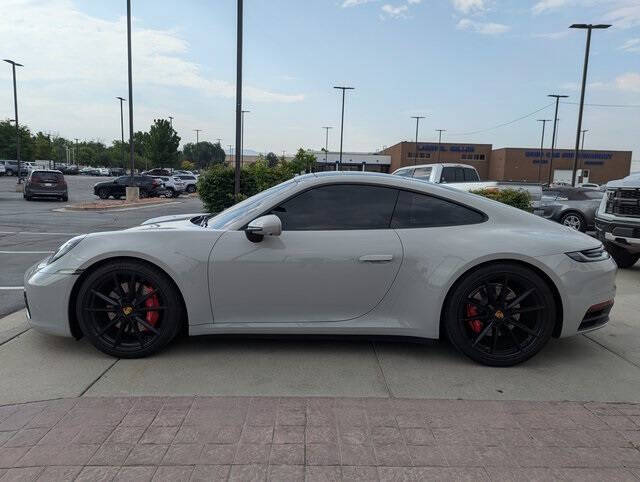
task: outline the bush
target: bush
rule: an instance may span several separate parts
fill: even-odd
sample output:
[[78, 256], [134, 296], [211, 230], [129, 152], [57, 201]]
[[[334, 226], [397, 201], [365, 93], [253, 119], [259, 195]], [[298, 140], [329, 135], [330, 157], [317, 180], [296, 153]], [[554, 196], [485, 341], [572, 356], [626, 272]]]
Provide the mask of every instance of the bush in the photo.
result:
[[471, 191], [471, 193], [483, 196], [496, 201], [521, 209], [527, 211], [531, 211], [531, 201], [532, 201], [530, 193], [524, 190], [518, 189], [508, 189], [487, 188]]

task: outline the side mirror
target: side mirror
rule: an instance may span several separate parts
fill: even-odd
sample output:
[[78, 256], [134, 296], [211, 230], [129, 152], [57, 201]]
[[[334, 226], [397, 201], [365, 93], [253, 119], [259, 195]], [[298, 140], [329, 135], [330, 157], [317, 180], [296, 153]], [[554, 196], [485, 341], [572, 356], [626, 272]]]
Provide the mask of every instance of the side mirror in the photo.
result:
[[272, 214], [270, 215], [262, 216], [250, 222], [245, 230], [249, 234], [260, 236], [279, 236], [282, 231], [282, 224], [280, 218], [277, 216]]

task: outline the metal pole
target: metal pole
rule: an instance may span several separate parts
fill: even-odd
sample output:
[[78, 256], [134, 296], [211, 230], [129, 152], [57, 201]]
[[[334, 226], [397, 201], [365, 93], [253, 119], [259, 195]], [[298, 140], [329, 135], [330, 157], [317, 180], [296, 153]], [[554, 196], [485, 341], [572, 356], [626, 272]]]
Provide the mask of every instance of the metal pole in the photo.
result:
[[21, 142], [19, 129], [18, 106], [17, 97], [16, 74], [16, 66], [22, 67], [23, 65], [16, 62], [8, 59], [4, 59], [4, 61], [10, 63], [12, 66], [13, 83], [14, 101], [14, 107], [16, 134], [16, 153], [18, 166], [17, 167], [18, 170], [17, 175], [17, 184], [21, 184], [22, 180], [21, 173], [22, 173], [21, 166]]
[[538, 168], [538, 181], [540, 184], [541, 180], [541, 167], [544, 156], [544, 144], [545, 130], [546, 122], [547, 122], [551, 121], [547, 119], [539, 119], [538, 122], [542, 122], [543, 124], [542, 131], [542, 135], [540, 149], [540, 158]]
[[575, 186], [576, 180], [577, 165], [580, 145], [580, 137], [582, 126], [582, 122], [587, 75], [592, 29], [606, 29], [612, 26], [608, 24], [572, 24], [569, 28], [582, 29], [587, 29], [587, 35], [583, 71], [580, 102], [577, 127], [572, 176], [572, 186]]
[[128, 81], [129, 103], [129, 125], [130, 147], [130, 172], [131, 180], [133, 183], [133, 179], [135, 167], [134, 134], [133, 123], [133, 97], [132, 74], [132, 59], [131, 36], [131, 0], [127, 0], [127, 36], [128, 58]]
[[354, 87], [340, 86], [334, 86], [334, 89], [338, 89], [342, 90], [342, 105], [341, 124], [340, 147], [338, 166], [342, 165], [343, 147], [344, 120], [345, 94], [346, 90], [354, 90]]
[[324, 126], [323, 129], [325, 129], [326, 133], [325, 140], [325, 165], [328, 161], [328, 134], [330, 129], [332, 129], [332, 127], [328, 126]]
[[126, 161], [124, 143], [124, 134], [123, 113], [123, 101], [127, 100], [121, 97], [115, 97], [120, 100], [121, 122], [121, 141], [122, 163], [122, 167], [126, 169]]
[[419, 124], [419, 120], [424, 118], [424, 116], [412, 116], [412, 118], [416, 119], [416, 124], [415, 143], [414, 162], [414, 166], [417, 162], [416, 160], [418, 156], [418, 138]]
[[582, 132], [582, 142], [581, 149], [583, 152], [584, 148], [585, 136], [586, 132], [588, 132], [588, 129], [584, 129], [580, 132]]
[[170, 126], [172, 129], [172, 123], [173, 117], [171, 116], [168, 117], [170, 121]]
[[556, 103], [555, 106], [555, 110], [553, 130], [552, 136], [551, 157], [549, 164], [548, 182], [549, 186], [552, 182], [553, 165], [556, 134], [558, 115], [559, 102], [560, 98], [567, 98], [567, 95], [560, 95], [552, 94], [547, 96], [550, 97], [555, 98]]
[[447, 131], [443, 129], [436, 129], [439, 133], [438, 147], [438, 151], [437, 162], [440, 163], [440, 158], [441, 142], [442, 132], [443, 132]]
[[241, 113], [241, 140], [240, 147], [241, 145], [240, 154], [240, 163], [242, 167], [244, 164], [244, 117], [245, 113], [249, 113], [251, 111], [246, 110], [242, 110]]
[[243, 0], [237, 0], [237, 69], [236, 92], [236, 131], [235, 142], [236, 148], [235, 163], [234, 186], [234, 195], [237, 202], [240, 192], [240, 179], [241, 167], [240, 160], [237, 154], [238, 148], [241, 144], [242, 90], [242, 61], [243, 15]]
[[199, 167], [197, 168], [201, 167], [199, 165], [200, 160], [199, 157], [199, 132], [202, 130], [200, 129], [194, 129], [194, 130], [196, 133], [196, 165]]

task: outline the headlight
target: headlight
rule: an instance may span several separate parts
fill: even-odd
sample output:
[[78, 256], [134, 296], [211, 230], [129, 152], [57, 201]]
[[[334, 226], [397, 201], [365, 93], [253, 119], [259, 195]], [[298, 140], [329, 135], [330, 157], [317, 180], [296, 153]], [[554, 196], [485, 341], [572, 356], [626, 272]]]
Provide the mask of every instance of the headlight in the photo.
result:
[[81, 242], [87, 235], [82, 235], [73, 238], [69, 240], [59, 247], [49, 259], [46, 264], [50, 264], [56, 261], [65, 255], [69, 252]]
[[566, 253], [569, 257], [578, 262], [591, 262], [602, 261], [610, 258], [609, 254], [604, 248], [602, 244], [599, 247], [581, 251], [570, 252]]

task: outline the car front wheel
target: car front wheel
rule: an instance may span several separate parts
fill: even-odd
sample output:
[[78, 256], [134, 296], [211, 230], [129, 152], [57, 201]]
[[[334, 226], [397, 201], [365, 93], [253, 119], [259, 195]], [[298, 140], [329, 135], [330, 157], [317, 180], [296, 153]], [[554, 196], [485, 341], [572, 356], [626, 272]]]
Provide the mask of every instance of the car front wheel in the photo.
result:
[[560, 222], [564, 225], [572, 228], [577, 230], [581, 232], [585, 232], [585, 223], [584, 219], [580, 214], [576, 213], [567, 213], [561, 218]]
[[105, 200], [109, 198], [109, 192], [106, 188], [102, 188], [98, 190], [98, 195], [100, 198], [101, 199]]
[[187, 185], [186, 191], [189, 193], [194, 193], [196, 191], [196, 187], [193, 185], [189, 185], [188, 187]]
[[147, 264], [133, 261], [107, 263], [94, 271], [82, 282], [76, 301], [76, 313], [79, 325], [83, 333], [97, 349], [109, 355], [122, 358], [138, 358], [147, 356], [163, 348], [176, 336], [180, 328], [183, 314], [177, 289], [164, 273]]
[[444, 318], [444, 327], [449, 338], [456, 348], [475, 361], [486, 365], [497, 366], [511, 366], [525, 361], [539, 352], [551, 337], [556, 320], [556, 308], [553, 295], [547, 283], [533, 270], [516, 264], [500, 263], [485, 266], [467, 275], [454, 287], [445, 307]]

